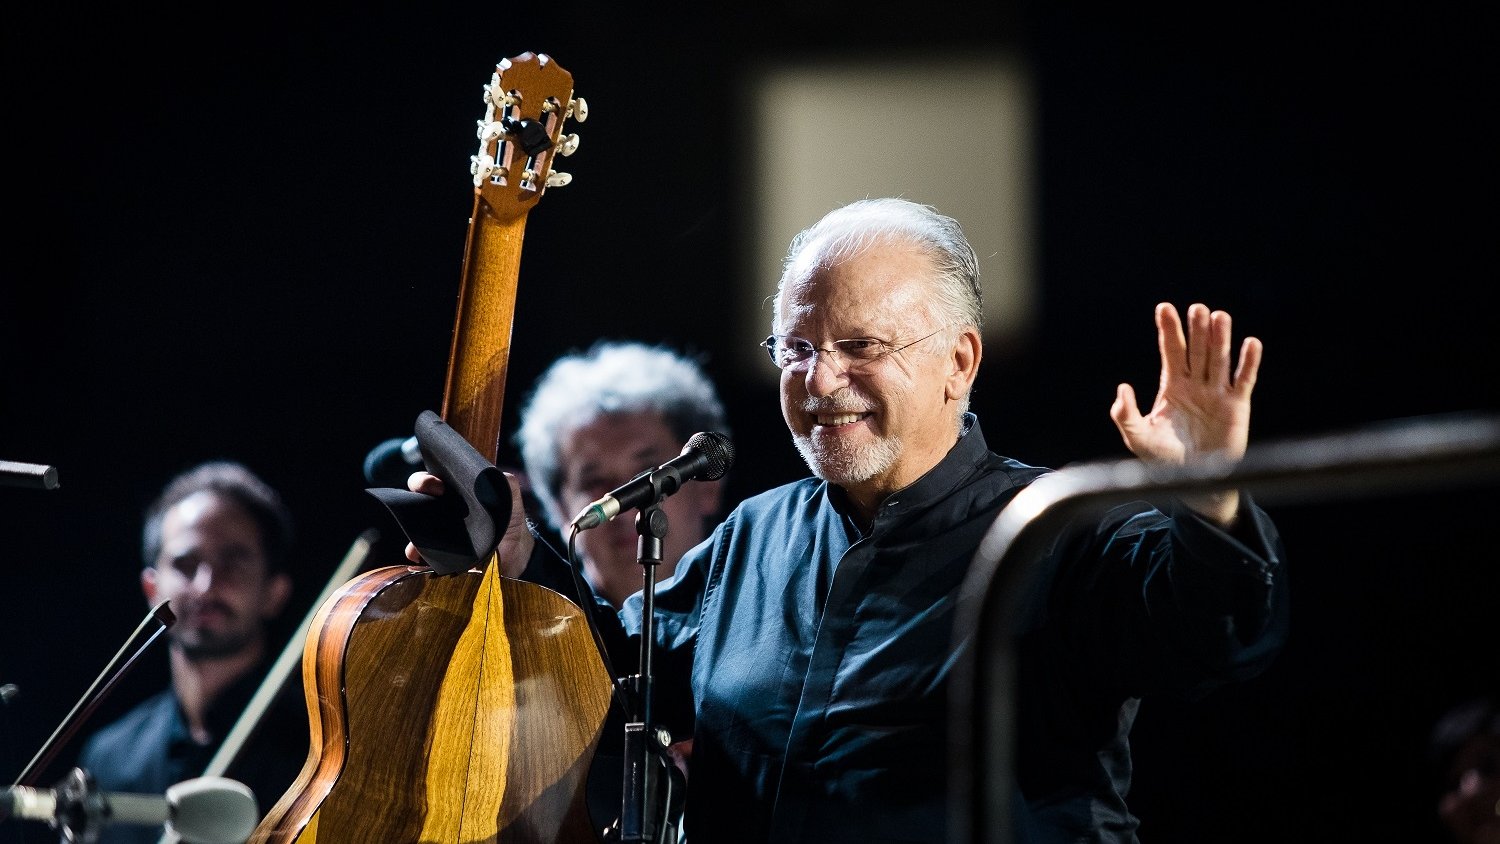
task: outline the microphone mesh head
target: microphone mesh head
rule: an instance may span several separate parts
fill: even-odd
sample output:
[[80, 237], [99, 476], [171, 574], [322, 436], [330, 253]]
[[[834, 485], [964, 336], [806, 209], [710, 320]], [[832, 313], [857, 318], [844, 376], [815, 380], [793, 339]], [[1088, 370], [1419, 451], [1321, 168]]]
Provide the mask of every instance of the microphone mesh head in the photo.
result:
[[168, 823], [181, 840], [198, 844], [243, 844], [254, 831], [259, 817], [257, 799], [248, 786], [232, 779], [210, 776], [187, 780], [169, 787], [165, 793], [171, 816]]
[[693, 434], [684, 447], [685, 453], [691, 450], [699, 451], [705, 459], [705, 466], [691, 479], [705, 481], [714, 481], [722, 477], [734, 462], [734, 446], [728, 437], [718, 432], [700, 432]]

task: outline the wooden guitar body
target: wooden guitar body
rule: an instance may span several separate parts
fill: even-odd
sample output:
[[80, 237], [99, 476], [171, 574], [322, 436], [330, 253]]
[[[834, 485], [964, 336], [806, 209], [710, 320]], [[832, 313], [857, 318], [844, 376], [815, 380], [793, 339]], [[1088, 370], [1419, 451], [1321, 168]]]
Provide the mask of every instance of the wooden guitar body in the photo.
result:
[[[425, 566], [387, 566], [356, 576], [330, 596], [316, 612], [303, 648], [302, 675], [312, 732], [309, 755], [295, 783], [273, 806], [249, 839], [256, 844], [419, 844], [599, 842], [588, 815], [584, 786], [614, 689], [581, 608], [562, 595], [532, 583], [502, 577], [493, 552], [483, 566], [444, 574]], [[584, 119], [586, 105], [572, 98], [572, 78], [547, 56], [528, 53], [501, 62], [485, 94], [487, 109], [473, 166], [475, 194], [442, 414], [445, 421], [492, 462], [496, 452], [525, 215], [548, 185], [566, 184], [567, 176], [551, 171], [553, 153], [571, 154], [578, 138], [560, 136], [565, 117]]]
[[321, 608], [304, 653], [304, 688], [317, 690], [312, 752], [300, 778], [267, 816], [250, 841], [340, 842], [598, 842], [584, 806], [584, 786], [611, 692], [581, 610], [563, 596], [533, 584], [498, 577], [494, 566], [442, 576], [420, 567], [388, 566], [358, 576]]

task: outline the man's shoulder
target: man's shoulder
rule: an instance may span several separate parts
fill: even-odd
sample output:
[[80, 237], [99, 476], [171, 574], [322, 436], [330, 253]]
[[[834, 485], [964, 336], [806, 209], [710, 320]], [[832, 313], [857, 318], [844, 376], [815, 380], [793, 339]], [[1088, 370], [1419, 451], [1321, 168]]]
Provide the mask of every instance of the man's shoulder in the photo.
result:
[[785, 483], [745, 498], [735, 507], [731, 515], [741, 519], [754, 517], [782, 510], [789, 506], [799, 506], [826, 494], [826, 482], [816, 478], [808, 477]]
[[142, 701], [118, 718], [95, 731], [86, 741], [83, 752], [84, 758], [105, 758], [118, 755], [141, 744], [143, 736], [168, 730], [176, 718], [177, 704], [171, 689], [166, 689]]
[[1016, 486], [1025, 486], [1037, 478], [1054, 470], [1044, 467], [1031, 465], [1018, 460], [991, 452], [987, 452], [981, 467], [984, 474], [992, 476], [999, 475], [1004, 481]]
[[86, 740], [76, 764], [91, 773], [102, 791], [153, 791], [173, 782], [167, 767], [167, 751], [178, 722], [177, 704], [170, 690], [166, 690], [141, 702], [120, 717], [97, 730]]

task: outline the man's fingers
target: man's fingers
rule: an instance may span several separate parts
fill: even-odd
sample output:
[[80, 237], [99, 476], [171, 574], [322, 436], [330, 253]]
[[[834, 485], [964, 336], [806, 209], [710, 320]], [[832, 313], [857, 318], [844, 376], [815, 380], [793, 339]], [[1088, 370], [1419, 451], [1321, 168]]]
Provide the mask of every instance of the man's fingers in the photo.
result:
[[522, 497], [522, 491], [519, 479], [516, 475], [509, 472], [502, 472], [506, 478], [510, 489], [512, 507], [510, 521], [510, 528], [524, 527], [525, 523], [524, 501]]
[[1206, 364], [1204, 375], [1205, 380], [1212, 384], [1222, 384], [1228, 387], [1231, 383], [1230, 360], [1232, 336], [1232, 318], [1226, 311], [1213, 311], [1209, 316], [1209, 327], [1205, 352]]
[[[442, 481], [438, 476], [424, 470], [413, 472], [408, 478], [407, 483], [409, 491], [435, 496], [441, 496], [445, 487]], [[417, 564], [426, 564], [414, 543], [408, 542], [405, 548], [405, 557], [410, 561]]]
[[1157, 305], [1155, 311], [1155, 321], [1157, 329], [1159, 350], [1164, 377], [1176, 377], [1185, 374], [1187, 366], [1187, 342], [1183, 332], [1183, 327], [1176, 308], [1172, 304], [1163, 302]]
[[443, 494], [444, 486], [441, 478], [427, 471], [418, 471], [411, 474], [408, 479], [408, 490], [436, 496]]
[[1233, 386], [1236, 392], [1248, 397], [1253, 390], [1258, 376], [1258, 370], [1263, 354], [1263, 345], [1258, 338], [1252, 336], [1246, 338], [1242, 341], [1238, 366], [1235, 374]]
[[1187, 310], [1187, 365], [1189, 373], [1198, 381], [1206, 381], [1212, 377], [1213, 372], [1210, 366], [1211, 352], [1213, 347], [1211, 314], [1207, 306], [1201, 303], [1193, 303]]
[[1133, 388], [1127, 383], [1122, 383], [1117, 386], [1116, 397], [1110, 408], [1110, 416], [1117, 425], [1123, 428], [1137, 422], [1141, 417]]

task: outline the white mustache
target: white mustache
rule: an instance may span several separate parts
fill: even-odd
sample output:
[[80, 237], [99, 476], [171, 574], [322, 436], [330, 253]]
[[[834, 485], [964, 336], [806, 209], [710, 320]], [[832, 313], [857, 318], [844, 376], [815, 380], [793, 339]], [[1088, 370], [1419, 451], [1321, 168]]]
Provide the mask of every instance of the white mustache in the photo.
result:
[[819, 398], [810, 397], [802, 402], [801, 409], [806, 413], [814, 415], [825, 414], [856, 413], [862, 413], [867, 411], [869, 405], [855, 396], [849, 395], [842, 396], [837, 395]]

